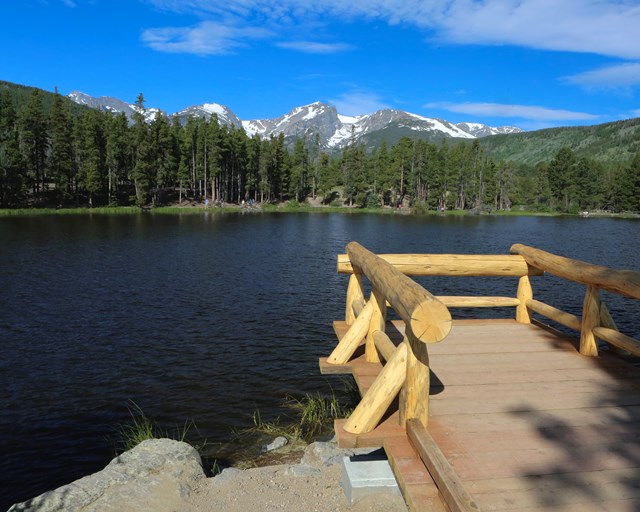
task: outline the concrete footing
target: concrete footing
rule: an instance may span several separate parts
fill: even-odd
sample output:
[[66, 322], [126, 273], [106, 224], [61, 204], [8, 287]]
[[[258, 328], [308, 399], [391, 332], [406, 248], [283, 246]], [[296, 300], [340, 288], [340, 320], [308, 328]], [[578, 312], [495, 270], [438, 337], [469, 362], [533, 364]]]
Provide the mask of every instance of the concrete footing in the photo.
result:
[[343, 472], [341, 484], [344, 490], [349, 503], [352, 504], [366, 496], [376, 493], [386, 493], [400, 495], [401, 493], [391, 468], [383, 450], [379, 450], [366, 455], [356, 455], [349, 457], [344, 457], [342, 462], [343, 466]]

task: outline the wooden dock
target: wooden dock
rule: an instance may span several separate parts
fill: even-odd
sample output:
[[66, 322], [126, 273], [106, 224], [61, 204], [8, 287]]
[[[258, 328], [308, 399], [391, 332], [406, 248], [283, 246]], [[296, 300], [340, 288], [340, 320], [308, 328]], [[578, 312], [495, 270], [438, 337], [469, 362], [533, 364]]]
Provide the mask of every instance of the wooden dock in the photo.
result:
[[[616, 356], [584, 357], [577, 352], [577, 342], [537, 325], [519, 324], [512, 320], [456, 320], [446, 342], [430, 347], [431, 376], [429, 432], [479, 510], [542, 511], [640, 511], [640, 369]], [[439, 500], [437, 487], [393, 413], [372, 433], [356, 435], [343, 431], [344, 419], [335, 423], [340, 446], [384, 446], [410, 508], [425, 511], [447, 510]], [[322, 373], [352, 373], [362, 394], [367, 391], [382, 367], [379, 363], [367, 363], [360, 354], [347, 364], [338, 367], [321, 362]], [[389, 322], [387, 332], [394, 341], [401, 342], [404, 332], [403, 322]], [[340, 339], [349, 326], [338, 320], [333, 326]]]

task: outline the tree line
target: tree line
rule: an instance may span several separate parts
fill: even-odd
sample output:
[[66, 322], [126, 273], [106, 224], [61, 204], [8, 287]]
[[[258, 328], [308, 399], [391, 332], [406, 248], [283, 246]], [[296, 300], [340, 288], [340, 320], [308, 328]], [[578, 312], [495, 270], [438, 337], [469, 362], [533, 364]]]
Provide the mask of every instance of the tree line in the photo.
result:
[[291, 148], [282, 134], [263, 139], [256, 135], [249, 137], [242, 128], [220, 124], [215, 116], [209, 119], [190, 117], [184, 124], [159, 113], [148, 123], [143, 94], [138, 95], [131, 123], [124, 115], [86, 108], [79, 114], [72, 112], [69, 101], [56, 92], [46, 114], [41, 91], [34, 89], [23, 108], [17, 109], [8, 90], [0, 92], [0, 207], [9, 208], [29, 206], [110, 205], [160, 205], [186, 201], [239, 203], [243, 201], [267, 202], [298, 201], [321, 197], [326, 203], [373, 207], [410, 205], [419, 210], [452, 209], [480, 211], [509, 210], [515, 203], [531, 209], [570, 212], [601, 209], [640, 212], [640, 152], [626, 166], [608, 167], [586, 158], [578, 158], [570, 148], [561, 148], [551, 161], [528, 166], [491, 159], [477, 142], [433, 142], [403, 138], [391, 146], [385, 144], [368, 151], [353, 138], [337, 156], [322, 151], [318, 136], [297, 139]]

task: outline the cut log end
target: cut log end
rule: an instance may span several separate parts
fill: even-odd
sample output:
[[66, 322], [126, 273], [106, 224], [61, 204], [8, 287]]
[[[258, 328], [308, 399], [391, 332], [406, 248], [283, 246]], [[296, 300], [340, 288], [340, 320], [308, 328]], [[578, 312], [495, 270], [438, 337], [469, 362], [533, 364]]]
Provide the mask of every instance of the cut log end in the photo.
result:
[[427, 302], [423, 302], [412, 312], [411, 317], [410, 327], [413, 334], [417, 339], [423, 343], [436, 343], [441, 341], [449, 334], [452, 324], [452, 320], [451, 315], [448, 309], [442, 302], [435, 300], [431, 300]]

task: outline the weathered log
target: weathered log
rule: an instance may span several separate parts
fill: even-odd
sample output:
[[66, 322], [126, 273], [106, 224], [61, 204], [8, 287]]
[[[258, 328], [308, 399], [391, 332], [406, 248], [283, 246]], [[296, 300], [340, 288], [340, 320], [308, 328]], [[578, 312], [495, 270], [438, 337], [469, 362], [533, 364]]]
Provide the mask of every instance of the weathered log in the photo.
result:
[[595, 327], [593, 330], [594, 335], [599, 338], [612, 345], [636, 356], [640, 356], [640, 340], [638, 340], [629, 336], [625, 335], [614, 329], [603, 327]]
[[596, 265], [573, 259], [554, 255], [545, 251], [520, 244], [515, 244], [510, 248], [511, 253], [523, 256], [527, 263], [544, 271], [562, 278], [636, 299], [640, 299], [640, 272], [629, 270], [618, 270]]
[[434, 343], [443, 340], [451, 329], [451, 316], [447, 308], [430, 293], [413, 280], [403, 274], [392, 266], [369, 251], [356, 242], [352, 242], [347, 245], [347, 249], [351, 262], [357, 267], [364, 270], [373, 287], [380, 290], [406, 325], [415, 334], [415, 339], [423, 343]]
[[529, 300], [527, 303], [527, 307], [531, 310], [544, 316], [560, 324], [577, 331], [581, 331], [581, 319], [575, 315], [565, 312], [547, 304], [536, 300]]
[[516, 320], [518, 323], [529, 324], [531, 323], [531, 319], [527, 305], [527, 301], [532, 300], [533, 298], [533, 293], [529, 278], [528, 276], [522, 276], [519, 280], [517, 291], [517, 298], [520, 302], [516, 309]]
[[[539, 275], [543, 273], [540, 269], [529, 266], [521, 256], [513, 255], [470, 255], [448, 254], [383, 254], [377, 255], [406, 275], [421, 276], [431, 276], [435, 275], [448, 276], [508, 276]], [[360, 269], [355, 269], [348, 254], [342, 254], [337, 256], [337, 267], [338, 273], [348, 274], [361, 273]]]
[[405, 382], [400, 393], [400, 401], [399, 414], [400, 424], [404, 426], [409, 419], [417, 419], [426, 427], [428, 422], [430, 382], [429, 363], [429, 359], [426, 345], [414, 341], [413, 344], [409, 338], [412, 336], [410, 332], [404, 337], [412, 348], [407, 355], [407, 365]]
[[343, 337], [327, 359], [327, 362], [333, 364], [344, 364], [348, 361], [367, 334], [373, 310], [373, 304], [367, 303], [360, 314], [352, 324], [347, 332]]
[[389, 360], [395, 351], [396, 347], [389, 337], [384, 331], [377, 330], [372, 333], [373, 340], [378, 351], [384, 360], [387, 361]]
[[362, 285], [362, 276], [357, 274], [352, 274], [349, 279], [346, 298], [345, 319], [346, 322], [351, 325], [357, 316], [354, 312], [354, 303], [360, 301], [364, 301], [364, 297]]
[[366, 304], [364, 300], [354, 300], [352, 304], [352, 309], [354, 317], [354, 319], [360, 314], [365, 305]]
[[405, 380], [407, 355], [410, 350], [405, 343], [401, 343], [382, 369], [374, 382], [344, 425], [344, 429], [348, 432], [355, 434], [370, 432], [375, 428], [400, 390]]
[[489, 296], [436, 296], [436, 298], [448, 307], [510, 307], [517, 306], [521, 303], [517, 298], [511, 297]]
[[374, 340], [372, 335], [374, 331], [385, 331], [386, 315], [386, 300], [381, 291], [374, 287], [371, 293], [369, 303], [372, 303], [373, 309], [368, 332], [366, 337], [365, 354], [365, 359], [367, 362], [376, 363], [380, 362]]
[[588, 286], [586, 292], [583, 307], [583, 312], [581, 325], [580, 346], [580, 353], [587, 356], [598, 356], [598, 350], [596, 340], [593, 333], [593, 329], [600, 326], [600, 300], [598, 287]]

